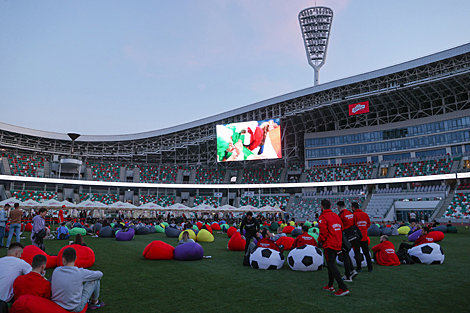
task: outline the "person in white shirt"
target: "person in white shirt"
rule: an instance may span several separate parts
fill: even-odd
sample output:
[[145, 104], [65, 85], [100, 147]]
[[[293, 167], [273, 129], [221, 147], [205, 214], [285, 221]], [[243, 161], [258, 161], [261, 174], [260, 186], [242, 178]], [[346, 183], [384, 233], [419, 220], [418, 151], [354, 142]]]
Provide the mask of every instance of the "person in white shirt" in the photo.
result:
[[33, 268], [26, 262], [20, 258], [23, 252], [23, 244], [16, 242], [10, 244], [6, 257], [0, 258], [0, 301], [9, 302], [13, 299], [13, 284], [15, 280], [18, 276], [28, 274]]

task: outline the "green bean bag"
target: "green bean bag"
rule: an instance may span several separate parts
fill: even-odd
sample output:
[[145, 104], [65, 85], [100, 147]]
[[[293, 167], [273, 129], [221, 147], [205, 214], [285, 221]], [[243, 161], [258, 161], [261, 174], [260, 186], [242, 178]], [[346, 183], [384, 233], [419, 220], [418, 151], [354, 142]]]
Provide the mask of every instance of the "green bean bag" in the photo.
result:
[[410, 227], [406, 226], [401, 226], [403, 227], [398, 228], [398, 233], [401, 235], [407, 235], [410, 231]]
[[155, 227], [156, 233], [164, 233], [165, 231], [164, 227], [159, 226], [161, 225], [156, 225]]
[[228, 230], [230, 226], [227, 224], [224, 224], [220, 225], [221, 229], [225, 231], [227, 231]]
[[[318, 240], [319, 234], [319, 228], [315, 227], [313, 227], [309, 229], [308, 234], [315, 238], [316, 242]], [[315, 230], [316, 232], [313, 231]]]
[[312, 225], [312, 223], [308, 221], [307, 220], [304, 224], [304, 226], [306, 226], [311, 227]]
[[193, 225], [192, 229], [193, 227], [193, 230], [199, 230], [199, 229], [197, 225]]
[[169, 225], [167, 222], [163, 222], [160, 224], [162, 224], [166, 227], [170, 226]]
[[115, 224], [115, 223], [110, 223], [110, 225], [113, 229]]
[[73, 236], [78, 235], [76, 234], [81, 234], [82, 236], [86, 235], [86, 229], [82, 228], [75, 227], [77, 228], [72, 228], [69, 232], [70, 235]]
[[448, 226], [447, 228], [447, 232], [450, 233], [457, 233], [457, 228], [454, 226]]

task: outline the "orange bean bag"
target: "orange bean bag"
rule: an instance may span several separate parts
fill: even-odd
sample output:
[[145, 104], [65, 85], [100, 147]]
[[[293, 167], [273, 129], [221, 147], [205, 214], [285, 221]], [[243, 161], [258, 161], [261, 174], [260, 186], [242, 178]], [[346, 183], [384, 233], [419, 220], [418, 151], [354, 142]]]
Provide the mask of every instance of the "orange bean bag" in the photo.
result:
[[[30, 295], [22, 295], [14, 302], [9, 312], [12, 313], [65, 313], [69, 312], [54, 302], [50, 300], [38, 296]], [[87, 303], [84, 308], [80, 313], [85, 313], [89, 307]]]
[[144, 259], [145, 258], [151, 260], [169, 260], [174, 259], [174, 247], [162, 241], [161, 241], [155, 240], [157, 241], [153, 241], [147, 245], [143, 252]]
[[29, 246], [24, 247], [21, 257], [24, 261], [31, 265], [34, 257], [35, 256], [39, 254], [46, 256], [47, 260], [46, 268], [49, 269], [49, 268], [53, 268], [57, 266], [57, 256], [50, 256], [47, 254], [42, 250], [36, 246], [32, 245], [27, 245]]
[[24, 231], [29, 232], [33, 231], [32, 230], [32, 225], [31, 223], [27, 223], [24, 229]]
[[243, 251], [245, 250], [246, 240], [241, 238], [241, 236], [240, 232], [235, 232], [231, 238], [228, 243], [228, 250], [233, 251]]
[[443, 232], [439, 231], [431, 231], [430, 233], [429, 231], [428, 237], [432, 237], [434, 240], [434, 242], [439, 242], [443, 240], [445, 236]]
[[237, 228], [236, 228], [232, 226], [227, 230], [227, 234], [230, 239], [233, 235], [233, 234], [237, 232]]
[[95, 260], [95, 255], [92, 249], [88, 247], [76, 244], [71, 244], [73, 245], [68, 245], [62, 248], [59, 253], [57, 257], [57, 266], [63, 266], [62, 257], [63, 251], [68, 248], [74, 248], [76, 252], [77, 258], [75, 262], [75, 266], [80, 268], [88, 268], [92, 266], [94, 264]]
[[295, 227], [289, 225], [284, 227], [282, 232], [289, 235], [295, 228]]
[[213, 223], [211, 226], [212, 230], [221, 231], [221, 228], [219, 224], [217, 223]]
[[279, 238], [276, 242], [277, 245], [283, 245], [285, 250], [290, 250], [292, 246], [292, 245], [295, 240], [293, 237], [289, 237], [286, 236]]

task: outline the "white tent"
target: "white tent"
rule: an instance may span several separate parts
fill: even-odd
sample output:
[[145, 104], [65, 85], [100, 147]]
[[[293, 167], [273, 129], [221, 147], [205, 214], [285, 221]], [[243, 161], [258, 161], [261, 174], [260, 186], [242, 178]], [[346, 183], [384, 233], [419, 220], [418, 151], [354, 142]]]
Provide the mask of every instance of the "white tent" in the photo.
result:
[[178, 203], [177, 203], [165, 208], [165, 210], [172, 211], [189, 211], [192, 209], [182, 204]]
[[246, 205], [246, 206], [239, 207], [238, 210], [238, 211], [242, 212], [246, 212], [250, 211], [254, 212], [258, 210], [259, 209], [250, 205]]
[[64, 204], [66, 208], [71, 208], [76, 207], [76, 204], [70, 202], [66, 200], [65, 200], [61, 202], [62, 207]]
[[108, 206], [100, 202], [96, 202], [88, 200], [81, 202], [75, 206], [75, 208], [82, 209], [90, 209], [94, 208], [99, 209], [106, 209]]
[[27, 207], [29, 208], [42, 206], [43, 205], [31, 199], [29, 199], [25, 201], [20, 205], [23, 207]]
[[12, 198], [7, 199], [0, 202], [0, 206], [5, 206], [3, 205], [10, 204], [8, 205], [12, 206], [16, 203], [19, 203], [21, 207], [22, 203], [22, 201], [21, 201], [16, 198], [12, 197]]
[[189, 210], [196, 212], [206, 212], [219, 211], [219, 209], [216, 209], [208, 205], [204, 204], [201, 204]]
[[164, 211], [165, 209], [165, 208], [155, 203], [151, 202], [150, 202], [148, 203], [147, 203], [138, 207], [138, 209], [154, 210], [159, 211]]
[[217, 210], [221, 212], [237, 212], [238, 209], [235, 207], [227, 204], [225, 205], [224, 205], [218, 208]]
[[114, 209], [118, 210], [127, 209], [134, 210], [132, 209], [137, 209], [139, 208], [134, 205], [129, 203], [126, 203], [120, 201], [116, 202], [107, 206], [108, 209]]
[[63, 203], [59, 201], [54, 199], [50, 199], [42, 203], [41, 204], [42, 207], [54, 208], [58, 208], [62, 207]]

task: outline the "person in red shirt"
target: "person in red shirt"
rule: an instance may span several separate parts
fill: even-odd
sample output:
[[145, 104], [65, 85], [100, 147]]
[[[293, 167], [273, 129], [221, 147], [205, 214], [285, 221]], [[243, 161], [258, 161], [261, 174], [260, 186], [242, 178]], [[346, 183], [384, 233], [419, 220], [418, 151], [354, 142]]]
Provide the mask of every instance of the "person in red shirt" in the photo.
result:
[[323, 287], [323, 290], [334, 292], [335, 290], [333, 286], [334, 280], [336, 280], [339, 286], [339, 290], [334, 294], [337, 296], [342, 296], [347, 295], [349, 291], [343, 280], [335, 262], [336, 256], [340, 251], [342, 246], [342, 232], [343, 226], [339, 216], [331, 211], [331, 202], [325, 199], [321, 201], [322, 214], [319, 217], [318, 223], [320, 231], [318, 241], [322, 246], [324, 250], [327, 263], [329, 281], [327, 286]]
[[316, 240], [312, 236], [308, 234], [308, 231], [309, 227], [304, 225], [302, 228], [303, 233], [301, 235], [297, 236], [293, 243], [291, 247], [291, 249], [295, 249], [294, 248], [306, 245], [310, 245], [317, 246], [317, 244]]
[[[346, 230], [354, 225], [354, 217], [353, 213], [346, 209], [346, 205], [345, 205], [344, 201], [338, 201], [336, 205], [339, 212], [338, 214], [343, 224], [344, 229], [343, 230], [343, 235]], [[348, 253], [343, 253], [343, 257], [345, 270], [345, 274], [342, 279], [346, 282], [352, 282], [352, 278], [356, 276], [358, 272], [353, 269], [351, 259]]]
[[429, 236], [429, 228], [427, 227], [423, 227], [421, 231], [421, 235], [412, 245], [407, 243], [401, 243], [399, 249], [400, 250], [404, 249], [407, 250], [413, 247], [421, 245], [421, 244], [430, 243], [434, 242], [434, 238]]
[[45, 271], [47, 260], [46, 256], [39, 254], [34, 257], [32, 263], [32, 271], [26, 275], [22, 275], [15, 279], [13, 286], [14, 299], [16, 300], [22, 295], [32, 295], [42, 297], [46, 299], [51, 299], [51, 283], [43, 277]]
[[361, 232], [362, 236], [360, 243], [354, 243], [355, 257], [357, 266], [356, 271], [361, 273], [361, 264], [362, 258], [360, 252], [361, 247], [366, 260], [369, 272], [373, 272], [373, 268], [370, 255], [368, 243], [369, 238], [367, 232], [371, 224], [368, 214], [359, 209], [359, 206], [357, 202], [353, 202], [351, 205], [353, 209], [354, 220], [354, 224], [358, 227]]
[[382, 235], [380, 239], [380, 243], [371, 248], [374, 254], [374, 258], [378, 265], [387, 266], [396, 266], [400, 265], [400, 262], [397, 255], [396, 256], [395, 249], [393, 243], [389, 241], [388, 235]]
[[272, 234], [271, 235], [270, 231], [265, 228], [261, 231], [262, 239], [259, 240], [257, 244], [257, 247], [266, 248], [272, 249], [277, 251], [281, 251], [283, 247], [278, 246], [275, 242], [270, 239]]

